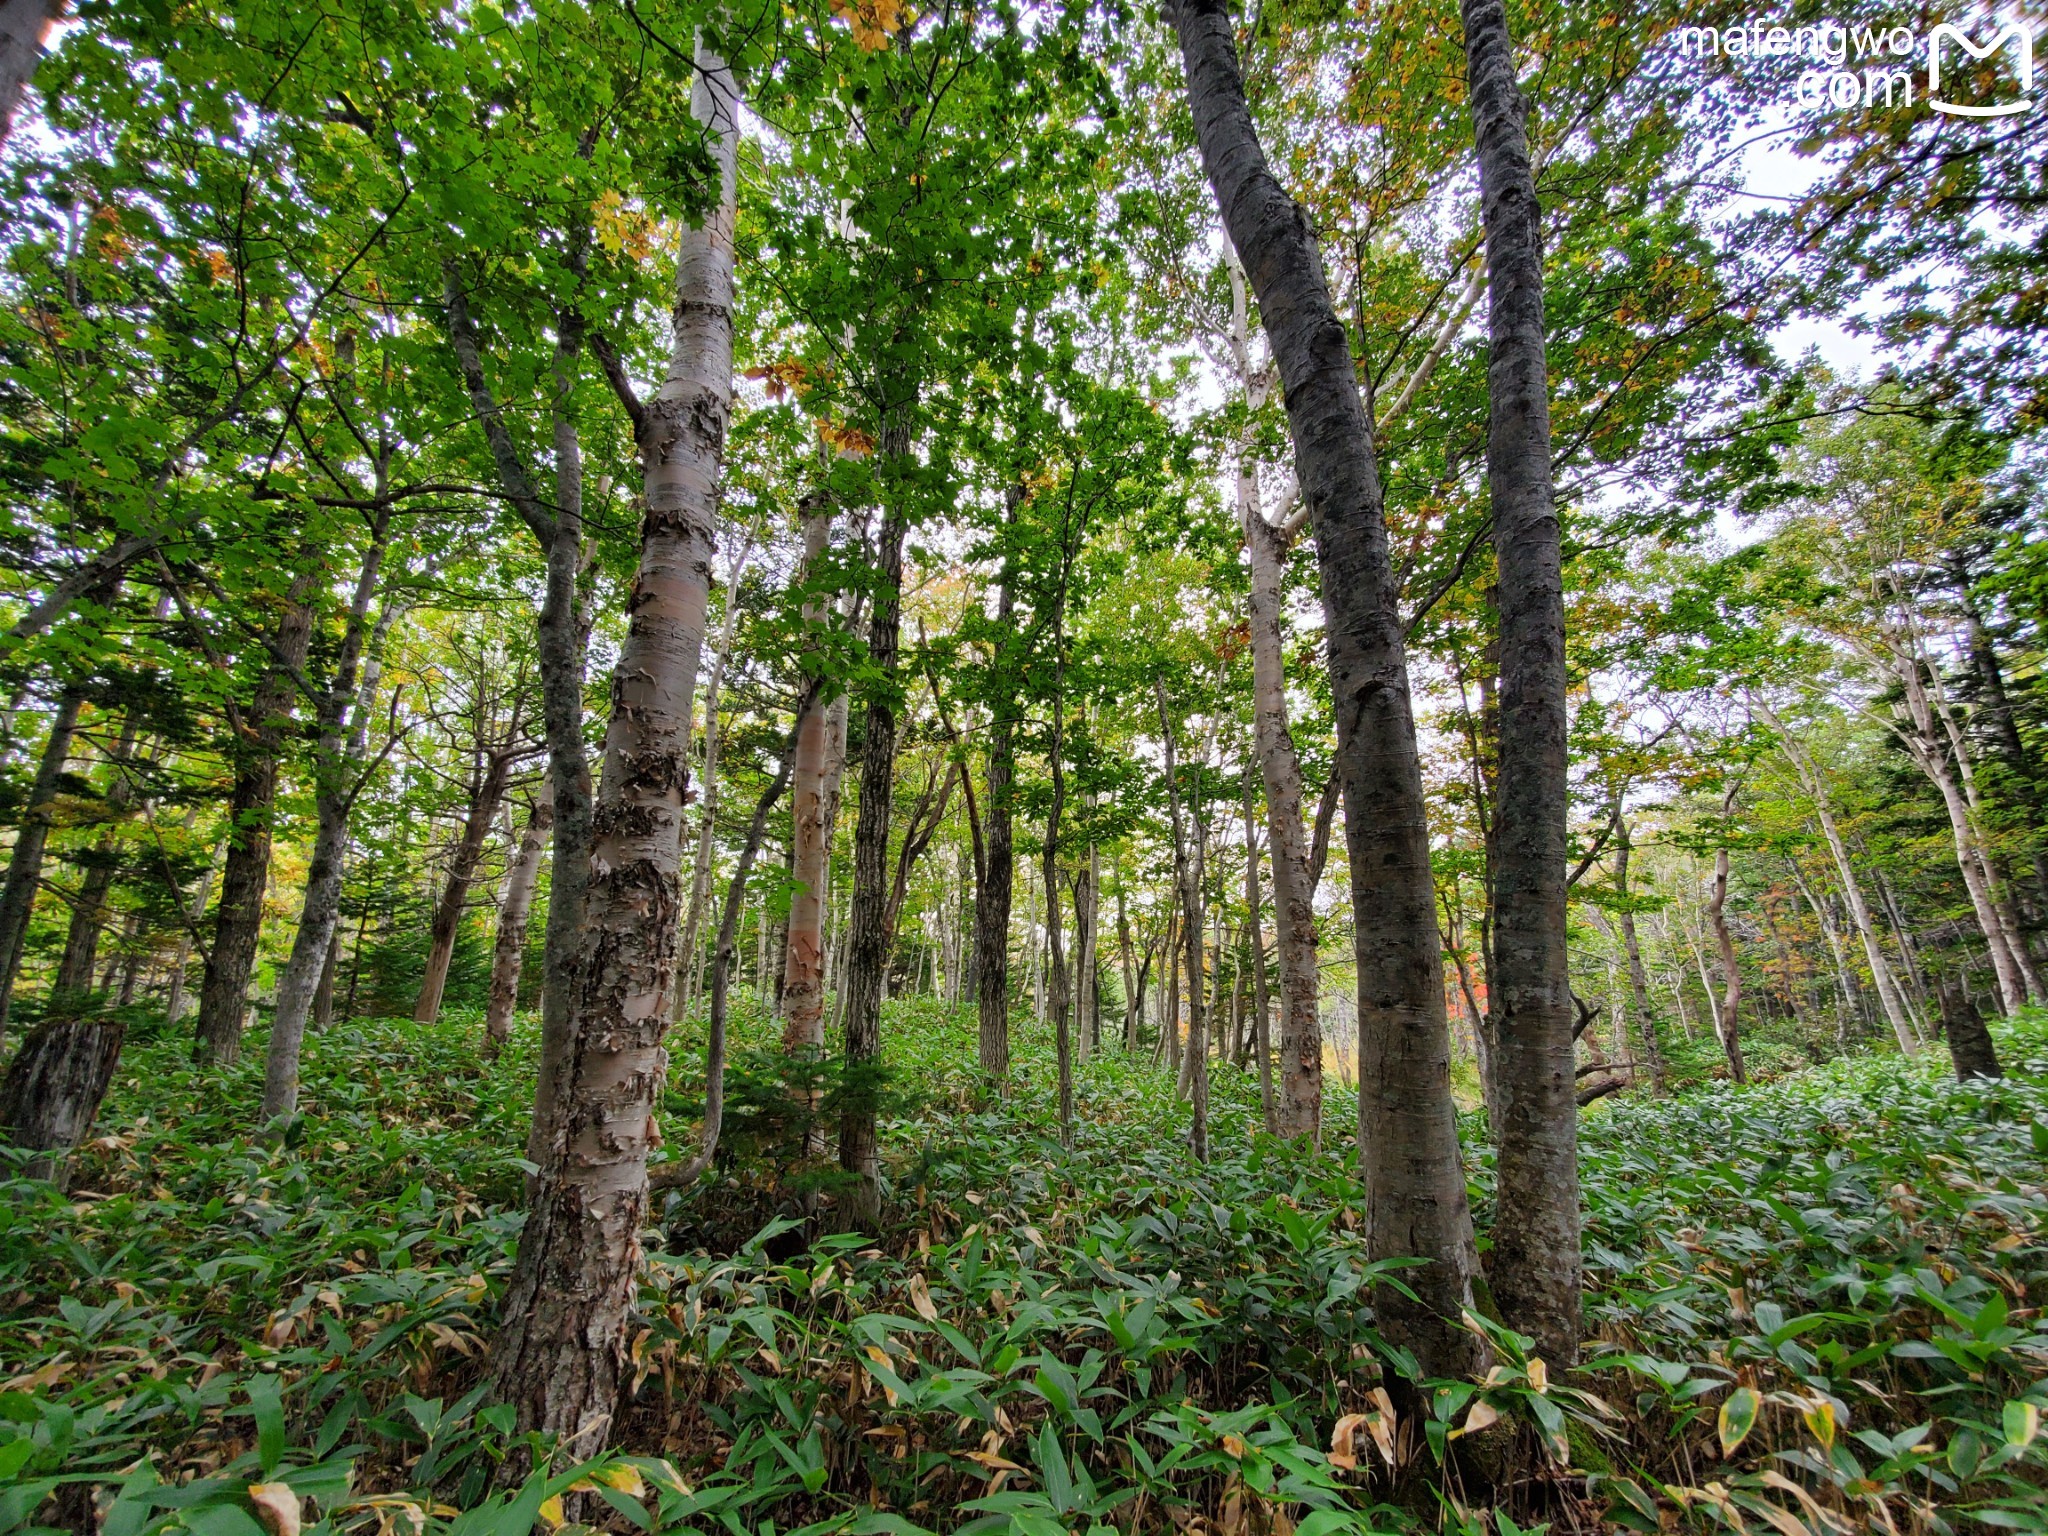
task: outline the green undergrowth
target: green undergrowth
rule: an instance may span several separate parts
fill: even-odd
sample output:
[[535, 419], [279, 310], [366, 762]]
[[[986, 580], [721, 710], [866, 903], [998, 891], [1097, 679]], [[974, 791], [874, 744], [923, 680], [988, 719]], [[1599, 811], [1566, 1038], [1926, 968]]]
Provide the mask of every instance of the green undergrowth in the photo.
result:
[[[1405, 1384], [1407, 1361], [1375, 1332], [1371, 1291], [1400, 1277], [1365, 1261], [1363, 1196], [1347, 1157], [1353, 1100], [1332, 1094], [1330, 1150], [1315, 1157], [1256, 1134], [1257, 1082], [1218, 1071], [1210, 1163], [1194, 1164], [1162, 1070], [1108, 1053], [1080, 1065], [1076, 1144], [1060, 1145], [1048, 1042], [1020, 1028], [1015, 1092], [1000, 1100], [973, 1074], [973, 1021], [915, 1001], [893, 1007], [886, 1028], [891, 1225], [880, 1235], [833, 1235], [801, 1218], [833, 1195], [790, 1089], [846, 1093], [823, 1066], [791, 1073], [764, 1049], [771, 1030], [741, 1014], [726, 1150], [701, 1188], [664, 1197], [650, 1231], [632, 1365], [638, 1388], [604, 1457], [499, 1487], [499, 1464], [520, 1448], [507, 1413], [483, 1402], [484, 1354], [516, 1237], [533, 1037], [485, 1064], [477, 1019], [354, 1022], [309, 1042], [304, 1115], [259, 1132], [260, 1038], [239, 1067], [202, 1077], [179, 1039], [135, 1038], [69, 1196], [18, 1179], [0, 1189], [0, 1534], [42, 1526], [117, 1536], [256, 1536], [302, 1518], [307, 1536], [519, 1536], [568, 1521], [622, 1531], [1331, 1532], [1429, 1530], [2048, 1530], [2048, 1331], [2048, 1022], [2029, 1017], [2000, 1032], [2009, 1079], [1958, 1087], [1939, 1058], [1863, 1057], [1758, 1087], [1604, 1104], [1583, 1119], [1590, 1363], [1570, 1373], [1527, 1357], [1518, 1338], [1477, 1316], [1499, 1362], [1486, 1382]], [[701, 1076], [685, 1038], [665, 1117], [671, 1155], [685, 1153]], [[1465, 1125], [1482, 1240], [1492, 1193], [1482, 1125]]]

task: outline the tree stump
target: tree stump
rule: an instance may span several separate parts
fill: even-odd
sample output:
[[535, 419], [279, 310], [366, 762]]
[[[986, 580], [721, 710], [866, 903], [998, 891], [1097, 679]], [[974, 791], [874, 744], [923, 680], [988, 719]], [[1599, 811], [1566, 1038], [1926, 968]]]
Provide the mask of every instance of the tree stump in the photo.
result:
[[1954, 980], [1942, 982], [1940, 990], [1940, 1006], [1943, 1026], [1958, 1081], [1974, 1077], [1999, 1078], [2002, 1073], [1986, 1023], [1966, 991]]
[[0, 1086], [0, 1133], [15, 1146], [49, 1154], [29, 1162], [26, 1176], [50, 1179], [61, 1187], [68, 1183], [68, 1155], [89, 1132], [116, 1069], [125, 1035], [125, 1025], [114, 1017], [46, 1021], [24, 1039]]

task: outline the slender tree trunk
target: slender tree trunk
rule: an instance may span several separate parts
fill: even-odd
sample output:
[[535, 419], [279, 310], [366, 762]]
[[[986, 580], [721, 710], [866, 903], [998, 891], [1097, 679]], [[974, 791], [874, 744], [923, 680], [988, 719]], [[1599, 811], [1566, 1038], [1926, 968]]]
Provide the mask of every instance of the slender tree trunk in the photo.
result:
[[1496, 1128], [1499, 1192], [1490, 1279], [1504, 1321], [1535, 1338], [1542, 1355], [1557, 1367], [1576, 1363], [1582, 1323], [1575, 1055], [1567, 951], [1568, 689], [1559, 519], [1552, 481], [1540, 220], [1509, 26], [1502, 0], [1462, 0], [1467, 72], [1480, 170], [1490, 311], [1488, 473], [1501, 624], [1501, 721], [1491, 876], [1494, 952], [1488, 997], [1495, 1014], [1502, 1115]]
[[110, 761], [112, 777], [102, 805], [110, 828], [100, 840], [72, 911], [65, 944], [51, 995], [90, 993], [99, 937], [107, 921], [107, 904], [118, 868], [120, 843], [111, 826], [124, 818], [133, 794], [133, 781], [128, 771], [136, 746], [138, 722], [132, 712], [125, 722]]
[[333, 1021], [336, 982], [341, 946], [341, 936], [338, 921], [335, 930], [330, 936], [326, 957], [321, 968], [320, 978], [315, 990], [310, 1027], [315, 1032], [322, 1032], [329, 1028]]
[[196, 1027], [194, 1059], [205, 1065], [226, 1065], [238, 1059], [248, 1006], [248, 991], [258, 948], [269, 871], [278, 780], [284, 748], [284, 730], [298, 698], [293, 674], [304, 666], [310, 645], [317, 572], [306, 572], [293, 581], [276, 637], [274, 659], [257, 687], [246, 723], [248, 729], [231, 754], [237, 767], [230, 805], [230, 844], [221, 882], [213, 942], [205, 970]]
[[322, 978], [328, 974], [340, 918], [350, 814], [355, 798], [357, 773], [367, 753], [370, 717], [380, 679], [382, 645], [399, 610], [389, 602], [372, 626], [367, 616], [379, 579], [390, 513], [382, 507], [359, 572], [334, 678], [320, 711], [320, 734], [314, 762], [316, 833], [294, 946], [278, 982], [275, 1013], [266, 1055], [266, 1079], [259, 1123], [296, 1111], [302, 1040]]
[[431, 1023], [437, 1018], [469, 894], [491, 824], [496, 818], [510, 775], [513, 758], [509, 748], [489, 753], [483, 775], [466, 814], [462, 833], [452, 854], [445, 882], [432, 919], [426, 969], [413, 1014], [414, 1022]]
[[1618, 921], [1625, 948], [1632, 1001], [1645, 1064], [1649, 1073], [1652, 1094], [1664, 1092], [1665, 1070], [1632, 908], [1629, 904], [1629, 867], [1632, 845], [1627, 821], [1623, 818], [1617, 829], [1617, 861], [1616, 888], [1622, 902]]
[[[845, 979], [844, 1062], [848, 1074], [869, 1079], [848, 1084], [841, 1120], [839, 1150], [841, 1168], [855, 1179], [845, 1198], [845, 1221], [849, 1229], [873, 1231], [880, 1223], [881, 1203], [874, 1074], [880, 1057], [880, 1015], [892, 942], [888, 853], [898, 718], [892, 690], [898, 667], [901, 575], [906, 524], [901, 507], [893, 503], [884, 510], [877, 555], [877, 583], [870, 612], [867, 654], [881, 685], [866, 700]], [[886, 464], [899, 464], [910, 449], [907, 402], [886, 417], [879, 450]]]
[[552, 820], [551, 798], [545, 784], [536, 796], [508, 871], [495, 942], [485, 1024], [486, 1054], [495, 1058], [509, 1036], [517, 1002], [529, 929], [532, 901], [545, 853], [547, 836]]
[[1272, 1121], [1276, 1134], [1319, 1144], [1323, 1092], [1317, 930], [1303, 821], [1301, 773], [1286, 708], [1280, 613], [1284, 539], [1247, 501], [1242, 519], [1251, 565], [1250, 627], [1254, 677], [1255, 737], [1267, 807], [1267, 832], [1272, 859], [1282, 1012], [1280, 1083]]
[[[974, 934], [980, 1069], [1007, 1089], [1009, 1066], [1009, 937], [1014, 880], [1013, 795], [1015, 721], [1010, 699], [1001, 696], [995, 701], [988, 733], [985, 828], [985, 874], [977, 897]], [[1007, 559], [999, 581], [996, 634], [1007, 637], [1014, 619], [1013, 575]]]
[[4, 1041], [5, 1029], [20, 971], [34, 899], [40, 887], [43, 857], [64, 770], [70, 755], [83, 698], [83, 690], [68, 686], [60, 695], [15, 842], [4, 885], [0, 885], [0, 1041]]
[[1252, 784], [1248, 774], [1243, 781], [1243, 817], [1246, 849], [1245, 872], [1245, 892], [1255, 1014], [1254, 1047], [1257, 1053], [1263, 1123], [1270, 1134], [1276, 1129], [1276, 1099], [1270, 1055], [1269, 1028], [1270, 1006], [1266, 968], [1266, 950], [1261, 918], [1262, 903]]
[[1180, 1065], [1186, 1076], [1186, 1088], [1191, 1107], [1191, 1149], [1199, 1162], [1208, 1160], [1208, 1073], [1205, 1025], [1203, 884], [1205, 843], [1199, 810], [1191, 805], [1189, 817], [1183, 816], [1177, 780], [1176, 734], [1169, 714], [1163, 680], [1155, 679], [1174, 849], [1176, 882], [1181, 908], [1180, 920], [1188, 1005], [1187, 1041]]
[[[792, 793], [792, 893], [783, 961], [784, 1050], [792, 1055], [824, 1053], [824, 921], [832, 829], [827, 819], [828, 715], [839, 693], [837, 685], [808, 689], [797, 722]], [[816, 584], [830, 539], [832, 515], [829, 501], [805, 515], [804, 580]], [[806, 623], [823, 625], [828, 609], [820, 597], [805, 606]]]
[[[1708, 906], [1708, 915], [1714, 929], [1724, 979], [1724, 992], [1716, 1011], [1717, 1030], [1735, 1082], [1741, 1084], [1749, 1081], [1739, 1038], [1739, 1007], [1742, 994], [1741, 974], [1725, 910], [1729, 886], [1730, 858], [1728, 849], [1724, 846], [1717, 851], [1711, 897]], [[1724, 816], [1731, 814], [1734, 792], [1732, 787], [1724, 802]]]
[[1219, 0], [1179, 0], [1174, 15], [1202, 159], [1230, 238], [1251, 280], [1281, 374], [1299, 481], [1316, 533], [1350, 856], [1360, 1023], [1362, 1094], [1372, 1257], [1419, 1257], [1424, 1264], [1402, 1272], [1413, 1301], [1389, 1288], [1376, 1298], [1383, 1332], [1414, 1352], [1424, 1375], [1462, 1375], [1482, 1364], [1485, 1348], [1461, 1323], [1478, 1269], [1449, 1079], [1449, 1044], [1425, 804], [1397, 590], [1387, 540], [1371, 424], [1359, 392], [1347, 333], [1335, 312], [1309, 222], [1268, 169], [1244, 97], [1229, 8]]
[[552, 1094], [540, 1126], [545, 1136], [493, 1358], [494, 1392], [516, 1406], [519, 1429], [560, 1436], [565, 1456], [589, 1455], [603, 1443], [626, 1381], [639, 1242], [648, 1207], [646, 1164], [655, 1103], [667, 1075], [664, 1049], [680, 930], [680, 857], [690, 729], [708, 606], [724, 443], [731, 402], [737, 95], [731, 70], [699, 41], [692, 106], [720, 174], [719, 200], [681, 240], [669, 375], [645, 409], [641, 436], [645, 512], [627, 630], [614, 676], [601, 801], [594, 813], [573, 994]]

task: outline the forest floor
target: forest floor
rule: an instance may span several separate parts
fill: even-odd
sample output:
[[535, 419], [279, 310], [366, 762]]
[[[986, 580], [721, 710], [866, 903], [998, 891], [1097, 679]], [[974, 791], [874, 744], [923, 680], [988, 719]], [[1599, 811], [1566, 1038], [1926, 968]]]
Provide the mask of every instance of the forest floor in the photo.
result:
[[[661, 1248], [646, 1256], [636, 1398], [603, 1460], [493, 1492], [493, 1470], [515, 1442], [479, 1387], [494, 1307], [516, 1240], [533, 1039], [487, 1064], [476, 1019], [353, 1022], [309, 1042], [303, 1114], [284, 1135], [255, 1131], [262, 1040], [229, 1072], [200, 1076], [181, 1039], [136, 1037], [69, 1196], [42, 1184], [0, 1183], [0, 1534], [41, 1526], [118, 1536], [293, 1536], [500, 1536], [575, 1519], [618, 1531], [1336, 1532], [1710, 1529], [1801, 1531], [2047, 1529], [2048, 1019], [2000, 1028], [2007, 1080], [1959, 1087], [1940, 1055], [1863, 1057], [1754, 1087], [1604, 1105], [1584, 1118], [1590, 1364], [1553, 1372], [1492, 1325], [1498, 1364], [1486, 1383], [1431, 1383], [1425, 1413], [1396, 1416], [1381, 1384], [1401, 1361], [1374, 1333], [1358, 1186], [1339, 1151], [1309, 1156], [1255, 1135], [1256, 1081], [1219, 1071], [1211, 1163], [1194, 1165], [1163, 1072], [1110, 1053], [1080, 1066], [1076, 1147], [1054, 1135], [1049, 1045], [1033, 1030], [1018, 1041], [1019, 1089], [990, 1105], [972, 1080], [973, 1021], [916, 1002], [891, 1009], [893, 1226], [883, 1239], [808, 1235], [788, 1218], [806, 1195], [802, 1132], [765, 1052], [739, 1053], [726, 1162], [708, 1190], [666, 1197]], [[1490, 1154], [1467, 1125], [1481, 1232], [1490, 1218]], [[692, 1126], [683, 1091], [667, 1115], [673, 1139]], [[1332, 1094], [1330, 1126], [1350, 1124], [1350, 1096]]]

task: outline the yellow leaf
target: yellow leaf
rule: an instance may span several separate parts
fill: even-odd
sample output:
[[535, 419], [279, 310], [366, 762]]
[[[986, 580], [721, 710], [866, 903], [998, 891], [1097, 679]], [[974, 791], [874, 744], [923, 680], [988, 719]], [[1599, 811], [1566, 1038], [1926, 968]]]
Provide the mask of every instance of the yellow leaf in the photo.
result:
[[1547, 1393], [1548, 1383], [1547, 1364], [1540, 1358], [1531, 1358], [1528, 1364], [1527, 1373], [1530, 1386], [1538, 1393]]
[[1831, 1449], [1834, 1443], [1836, 1431], [1836, 1421], [1833, 1403], [1825, 1398], [1817, 1398], [1802, 1413], [1803, 1421], [1824, 1450]]
[[540, 1518], [552, 1529], [559, 1529], [567, 1522], [561, 1495], [553, 1495], [543, 1500], [538, 1511]]
[[622, 1463], [599, 1471], [596, 1475], [599, 1480], [616, 1490], [636, 1498], [643, 1498], [647, 1492], [644, 1480], [638, 1468], [629, 1464]]
[[247, 1495], [268, 1536], [298, 1536], [301, 1528], [301, 1506], [299, 1496], [284, 1482], [249, 1484]]

